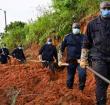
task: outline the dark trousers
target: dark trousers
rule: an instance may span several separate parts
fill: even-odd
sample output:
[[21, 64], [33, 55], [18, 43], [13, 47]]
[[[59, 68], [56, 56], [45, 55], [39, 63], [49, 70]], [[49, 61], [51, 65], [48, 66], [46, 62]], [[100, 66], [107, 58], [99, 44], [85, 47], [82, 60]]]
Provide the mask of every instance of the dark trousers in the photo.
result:
[[73, 87], [75, 72], [76, 74], [76, 68], [78, 70], [79, 82], [79, 89], [82, 90], [84, 89], [86, 80], [86, 71], [82, 69], [78, 63], [69, 63], [69, 66], [67, 68], [67, 86], [68, 88], [72, 88]]
[[54, 62], [50, 61], [47, 61], [42, 63], [44, 65], [42, 66], [47, 68], [48, 66], [49, 70], [52, 70], [50, 71], [55, 72], [57, 68]]
[[[107, 91], [108, 85], [110, 85], [98, 77], [96, 76], [95, 75], [96, 83], [96, 95], [97, 105], [106, 105]], [[110, 62], [108, 62], [101, 60], [96, 60], [92, 61], [92, 66], [95, 71], [99, 73], [103, 76], [110, 80]]]
[[56, 65], [56, 63], [47, 61], [48, 62], [43, 62], [43, 66], [49, 69], [50, 70], [49, 74], [50, 80], [56, 80], [56, 76], [55, 76], [57, 68]]

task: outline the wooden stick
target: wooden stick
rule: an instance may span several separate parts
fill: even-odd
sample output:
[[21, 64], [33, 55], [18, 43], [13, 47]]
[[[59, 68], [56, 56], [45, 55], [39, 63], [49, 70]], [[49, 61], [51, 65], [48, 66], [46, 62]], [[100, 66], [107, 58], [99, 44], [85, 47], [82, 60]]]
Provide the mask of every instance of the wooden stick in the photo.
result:
[[[110, 80], [109, 80], [94, 70], [90, 67], [88, 66], [86, 66], [86, 70], [87, 69], [93, 73], [101, 79], [105, 81], [106, 83], [110, 84]], [[67, 66], [70, 64], [67, 63], [61, 63], [60, 66], [65, 66], [63, 65]], [[80, 63], [80, 60], [77, 60], [78, 63]]]
[[70, 64], [61, 62], [57, 64], [60, 66], [70, 66], [68, 65]]
[[109, 80], [97, 72], [90, 67], [88, 65], [86, 68], [97, 76], [104, 81], [109, 84], [110, 84], [110, 80]]
[[49, 62], [47, 61], [46, 61], [42, 60], [44, 61], [34, 60], [29, 60], [27, 61], [34, 62], [40, 63], [45, 62]]

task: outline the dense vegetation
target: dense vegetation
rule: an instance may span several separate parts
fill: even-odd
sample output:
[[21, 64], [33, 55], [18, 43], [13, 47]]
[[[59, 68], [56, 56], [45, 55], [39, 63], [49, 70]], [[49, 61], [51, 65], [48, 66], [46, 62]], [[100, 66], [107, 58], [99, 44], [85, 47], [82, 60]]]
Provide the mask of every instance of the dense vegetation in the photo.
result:
[[17, 21], [14, 22], [9, 24], [6, 29], [7, 29], [7, 32], [5, 32], [3, 37], [2, 42], [3, 42], [7, 43], [8, 47], [13, 48], [15, 44], [21, 43], [26, 46], [33, 42], [41, 43], [45, 43], [44, 42], [47, 36], [51, 35], [54, 30], [59, 36], [63, 36], [69, 32], [70, 30], [71, 32], [71, 25], [73, 21], [78, 21], [82, 18], [90, 14], [93, 14], [99, 11], [99, 4], [101, 0], [52, 0], [52, 6], [49, 8], [52, 8], [51, 11], [45, 11], [43, 15], [37, 19], [36, 20], [36, 21], [29, 23], [25, 23]]

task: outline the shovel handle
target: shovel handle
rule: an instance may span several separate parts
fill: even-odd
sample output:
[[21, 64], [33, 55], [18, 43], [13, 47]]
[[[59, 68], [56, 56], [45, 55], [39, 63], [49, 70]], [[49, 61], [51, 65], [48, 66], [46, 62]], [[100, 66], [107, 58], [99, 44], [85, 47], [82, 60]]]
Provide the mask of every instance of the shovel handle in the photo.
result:
[[88, 66], [85, 68], [87, 69], [93, 73], [101, 79], [107, 83], [110, 84], [110, 80], [109, 80], [97, 72], [90, 67]]

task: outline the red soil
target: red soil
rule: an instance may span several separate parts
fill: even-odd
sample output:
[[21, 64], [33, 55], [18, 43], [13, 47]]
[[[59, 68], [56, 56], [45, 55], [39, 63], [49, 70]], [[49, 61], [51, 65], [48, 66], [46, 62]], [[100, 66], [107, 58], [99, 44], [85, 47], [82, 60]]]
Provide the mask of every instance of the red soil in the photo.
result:
[[[76, 74], [74, 86], [74, 88], [70, 90], [69, 91], [66, 87], [66, 68], [62, 71], [58, 71], [57, 74], [57, 79], [53, 81], [50, 81], [49, 76], [49, 70], [45, 68], [42, 68], [41, 64], [39, 63], [33, 62], [29, 62], [29, 61], [25, 64], [20, 64], [16, 61], [12, 59], [11, 62], [11, 64], [4, 65], [0, 65], [0, 105], [11, 105], [13, 97], [17, 93], [15, 92], [20, 91], [18, 96], [16, 99], [16, 104], [14, 105], [95, 105], [95, 93], [94, 89], [95, 87], [95, 83], [93, 75], [89, 71], [87, 77], [86, 86], [83, 93], [78, 90], [78, 77], [76, 72]], [[32, 49], [36, 48], [38, 46], [34, 46], [34, 48], [32, 46], [31, 50], [33, 51]], [[109, 99], [110, 100], [110, 96], [108, 93], [108, 101]], [[31, 59], [33, 59], [33, 57], [31, 54]], [[110, 105], [110, 101], [108, 103], [108, 105]], [[37, 52], [37, 48], [36, 51], [34, 50], [36, 52]], [[29, 53], [29, 48], [28, 51]]]

